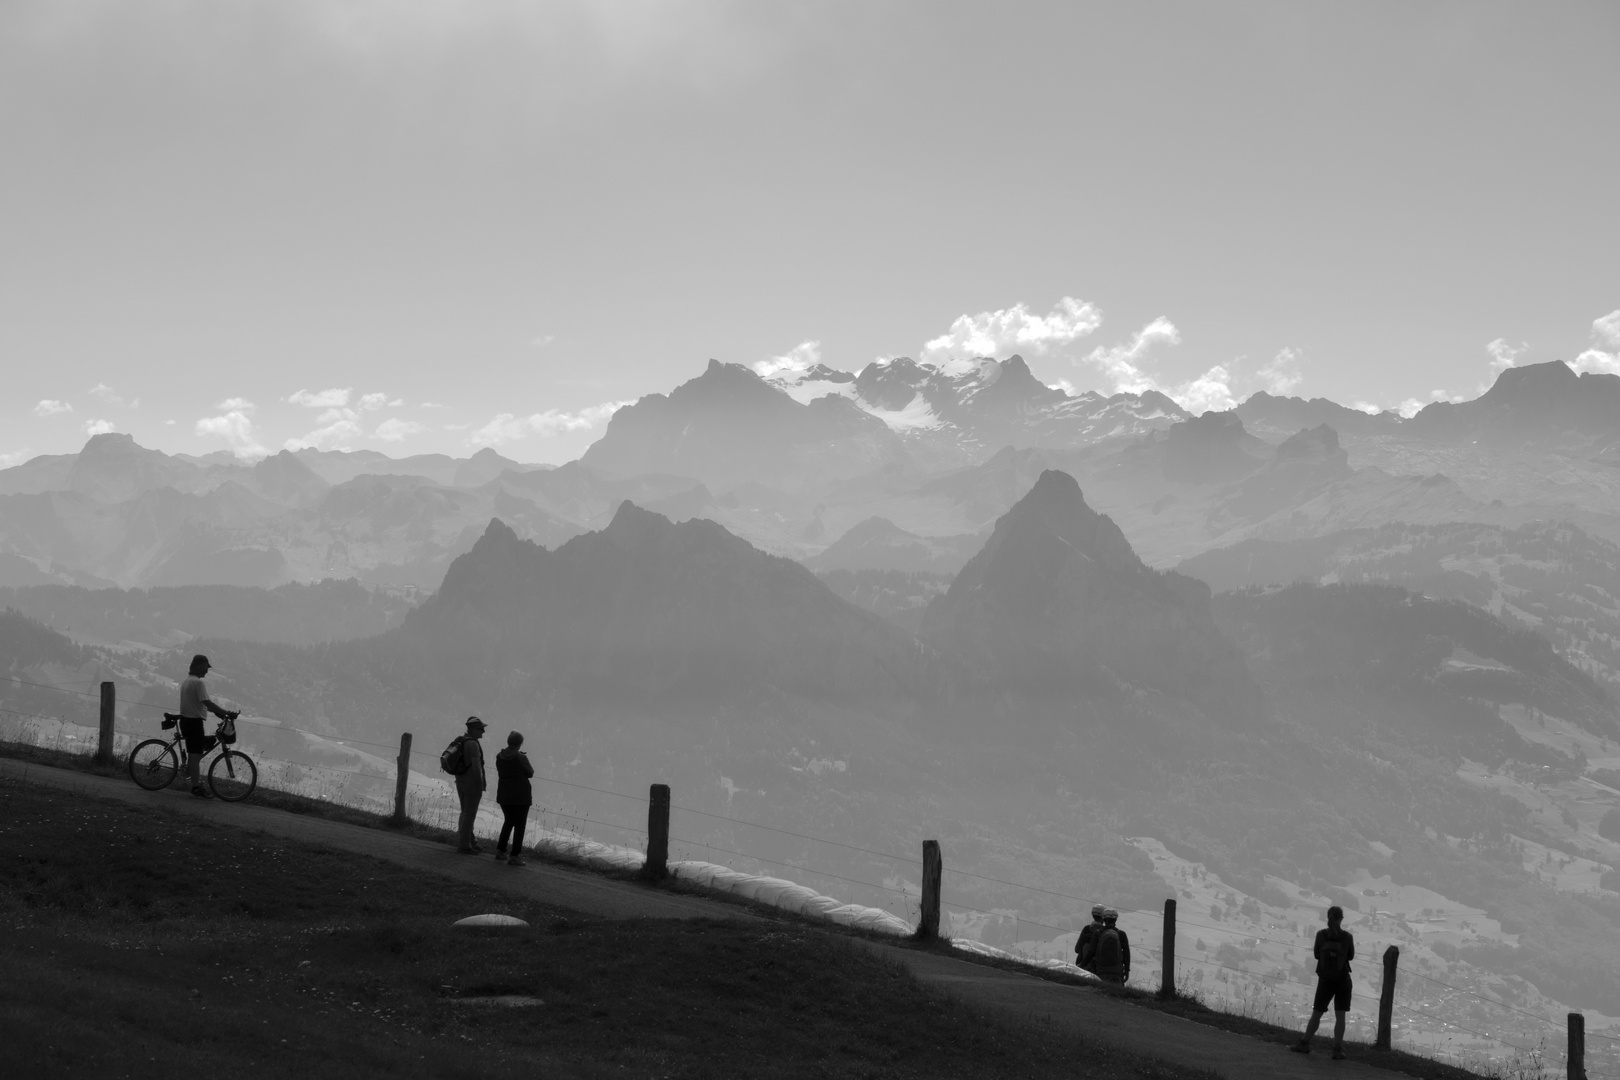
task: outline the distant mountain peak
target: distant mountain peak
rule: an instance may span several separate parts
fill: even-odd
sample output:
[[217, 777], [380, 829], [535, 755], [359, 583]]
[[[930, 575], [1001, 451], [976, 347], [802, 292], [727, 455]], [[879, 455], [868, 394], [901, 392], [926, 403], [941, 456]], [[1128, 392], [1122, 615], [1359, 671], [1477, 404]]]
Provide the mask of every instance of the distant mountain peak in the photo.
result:
[[1182, 575], [1157, 573], [1143, 563], [1113, 520], [1088, 506], [1076, 479], [1063, 471], [1047, 469], [1024, 497], [997, 521], [990, 539], [925, 615], [923, 634], [963, 660], [981, 682], [1042, 696], [1108, 692], [1115, 679], [1176, 694], [1234, 718], [1258, 710], [1258, 699], [1240, 656], [1214, 626], [1208, 587]]

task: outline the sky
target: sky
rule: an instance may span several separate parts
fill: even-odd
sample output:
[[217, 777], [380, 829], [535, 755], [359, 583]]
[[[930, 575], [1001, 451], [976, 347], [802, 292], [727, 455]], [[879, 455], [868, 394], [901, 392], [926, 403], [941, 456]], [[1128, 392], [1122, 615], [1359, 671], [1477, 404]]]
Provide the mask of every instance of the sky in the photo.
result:
[[1409, 411], [1436, 397], [1473, 397], [1505, 366], [1563, 358], [1589, 371], [1620, 368], [1620, 4], [1596, 3], [1018, 3], [663, 0], [0, 0], [0, 465], [79, 448], [89, 432], [116, 430], [168, 452], [262, 454], [297, 446], [465, 455], [487, 444], [520, 461], [566, 462], [599, 437], [615, 406], [696, 377], [710, 358], [771, 368], [820, 362], [849, 371], [890, 356], [1024, 355], [1039, 378], [1077, 391], [1162, 388], [1196, 409], [1224, 407], [1260, 388]]

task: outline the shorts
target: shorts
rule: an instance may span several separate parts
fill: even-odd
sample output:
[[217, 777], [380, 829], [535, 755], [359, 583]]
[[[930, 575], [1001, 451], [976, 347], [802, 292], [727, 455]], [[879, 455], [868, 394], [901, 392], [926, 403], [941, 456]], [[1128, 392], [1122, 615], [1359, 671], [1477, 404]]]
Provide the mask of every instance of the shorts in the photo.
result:
[[1336, 983], [1319, 978], [1314, 998], [1313, 1009], [1317, 1013], [1325, 1012], [1330, 1000], [1336, 1012], [1345, 1012], [1349, 1010], [1352, 993], [1352, 978], [1347, 975]]
[[203, 718], [187, 717], [182, 716], [179, 722], [180, 730], [188, 754], [206, 754], [214, 748], [216, 741], [215, 736], [204, 734], [205, 721]]

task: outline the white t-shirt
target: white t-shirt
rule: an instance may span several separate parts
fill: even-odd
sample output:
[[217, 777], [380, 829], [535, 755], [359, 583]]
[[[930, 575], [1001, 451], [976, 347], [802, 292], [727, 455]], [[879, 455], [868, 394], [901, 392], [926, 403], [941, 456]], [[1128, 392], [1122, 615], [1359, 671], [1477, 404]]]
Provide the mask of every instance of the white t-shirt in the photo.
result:
[[207, 713], [204, 703], [212, 700], [207, 690], [203, 677], [189, 676], [180, 685], [179, 714], [184, 717], [206, 719]]

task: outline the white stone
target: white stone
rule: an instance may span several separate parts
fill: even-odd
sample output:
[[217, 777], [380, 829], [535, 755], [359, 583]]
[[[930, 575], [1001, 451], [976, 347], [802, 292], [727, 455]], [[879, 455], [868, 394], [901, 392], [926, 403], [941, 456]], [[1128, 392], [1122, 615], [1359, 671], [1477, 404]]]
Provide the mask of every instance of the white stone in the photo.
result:
[[497, 914], [481, 914], [460, 919], [453, 924], [457, 927], [476, 928], [523, 928], [529, 925], [526, 921], [512, 916]]

